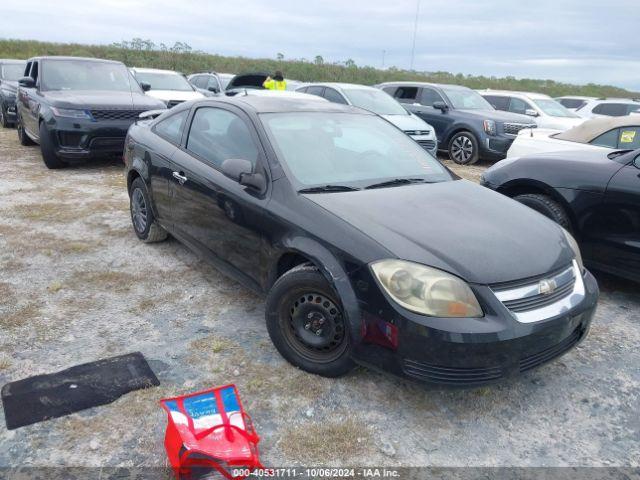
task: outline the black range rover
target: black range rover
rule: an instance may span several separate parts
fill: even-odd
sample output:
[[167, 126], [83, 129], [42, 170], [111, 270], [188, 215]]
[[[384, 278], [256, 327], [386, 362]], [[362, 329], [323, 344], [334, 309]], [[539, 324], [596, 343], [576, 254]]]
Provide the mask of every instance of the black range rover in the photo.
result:
[[98, 59], [71, 57], [36, 57], [28, 60], [23, 77], [19, 82], [17, 101], [17, 125], [20, 142], [24, 145], [39, 143], [45, 165], [49, 168], [62, 168], [70, 162], [101, 156], [122, 155], [127, 129], [143, 111], [167, 108], [160, 100], [146, 96], [123, 63]]
[[15, 122], [16, 118], [16, 102], [17, 80], [21, 77], [25, 67], [25, 60], [12, 60], [0, 59], [0, 125], [5, 128], [12, 126]]

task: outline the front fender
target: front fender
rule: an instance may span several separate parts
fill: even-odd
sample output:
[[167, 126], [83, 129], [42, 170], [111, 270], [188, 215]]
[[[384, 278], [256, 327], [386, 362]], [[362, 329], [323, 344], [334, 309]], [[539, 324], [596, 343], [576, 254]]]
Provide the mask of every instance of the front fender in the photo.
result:
[[[348, 276], [341, 263], [332, 252], [320, 243], [307, 237], [297, 236], [282, 239], [281, 246], [287, 253], [296, 253], [309, 259], [314, 263], [339, 296], [344, 310], [352, 341], [356, 344], [360, 343], [362, 338], [361, 327], [361, 314], [357, 298]], [[270, 277], [275, 281], [277, 274], [277, 260], [272, 267]]]

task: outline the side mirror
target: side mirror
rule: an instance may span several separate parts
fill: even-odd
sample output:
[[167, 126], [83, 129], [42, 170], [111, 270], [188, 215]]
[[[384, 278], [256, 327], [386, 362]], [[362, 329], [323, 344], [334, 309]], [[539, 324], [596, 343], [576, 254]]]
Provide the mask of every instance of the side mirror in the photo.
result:
[[145, 93], [151, 89], [151, 85], [149, 83], [145, 82], [140, 82], [140, 86]]
[[449, 107], [448, 106], [445, 102], [441, 101], [437, 101], [432, 104], [432, 108], [441, 110], [443, 113], [448, 110]]
[[260, 173], [253, 173], [253, 165], [248, 160], [242, 159], [227, 159], [222, 164], [222, 170], [223, 174], [232, 179], [245, 186], [251, 187], [262, 192], [266, 186], [266, 181], [264, 176]]
[[208, 87], [207, 90], [213, 93], [217, 93], [220, 91], [217, 88], [212, 86], [213, 87]]
[[35, 86], [35, 82], [33, 78], [29, 77], [22, 77], [18, 82], [20, 86], [27, 88], [34, 88]]
[[633, 161], [633, 164], [636, 168], [640, 169], [640, 155], [639, 155], [635, 157]]
[[537, 111], [533, 109], [526, 109], [525, 111], [525, 115], [533, 117], [538, 117], [539, 115]]

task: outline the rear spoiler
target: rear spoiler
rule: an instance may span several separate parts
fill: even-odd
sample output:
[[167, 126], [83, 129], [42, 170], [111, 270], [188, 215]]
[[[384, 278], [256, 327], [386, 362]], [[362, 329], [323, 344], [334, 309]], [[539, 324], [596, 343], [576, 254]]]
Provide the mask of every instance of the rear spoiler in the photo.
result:
[[151, 110], [140, 113], [137, 120], [150, 120], [154, 119], [167, 111], [167, 109], [160, 109], [156, 110]]

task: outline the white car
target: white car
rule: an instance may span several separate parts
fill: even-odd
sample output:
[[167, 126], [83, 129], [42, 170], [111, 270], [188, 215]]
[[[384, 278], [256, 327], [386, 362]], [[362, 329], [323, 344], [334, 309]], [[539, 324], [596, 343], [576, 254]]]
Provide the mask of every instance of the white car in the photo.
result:
[[588, 102], [592, 100], [596, 100], [596, 97], [580, 96], [564, 96], [555, 98], [555, 100], [569, 110], [574, 112], [584, 106]]
[[528, 115], [533, 117], [539, 128], [547, 129], [564, 130], [577, 126], [585, 120], [578, 115], [567, 109], [548, 95], [526, 92], [505, 91], [491, 90], [481, 90], [477, 91], [496, 109], [515, 113]]
[[572, 150], [592, 150], [633, 149], [640, 148], [640, 115], [633, 115], [624, 117], [591, 119], [572, 129], [562, 132], [556, 130], [542, 129], [532, 129], [522, 130], [516, 137], [507, 153], [507, 158], [514, 158], [532, 154]]
[[297, 89], [296, 91], [322, 97], [334, 103], [352, 105], [378, 114], [402, 130], [435, 157], [437, 153], [438, 144], [435, 129], [419, 117], [409, 112], [398, 102], [382, 90], [372, 87], [357, 84], [339, 83], [312, 83]]
[[618, 117], [640, 112], [640, 100], [636, 99], [612, 98], [606, 99], [593, 99], [588, 101], [583, 106], [576, 110], [577, 114], [585, 118], [610, 117]]
[[146, 93], [148, 95], [161, 100], [170, 108], [185, 101], [197, 99], [206, 97], [202, 93], [198, 92], [194, 86], [190, 83], [184, 75], [175, 71], [143, 68], [131, 68], [130, 71]]

